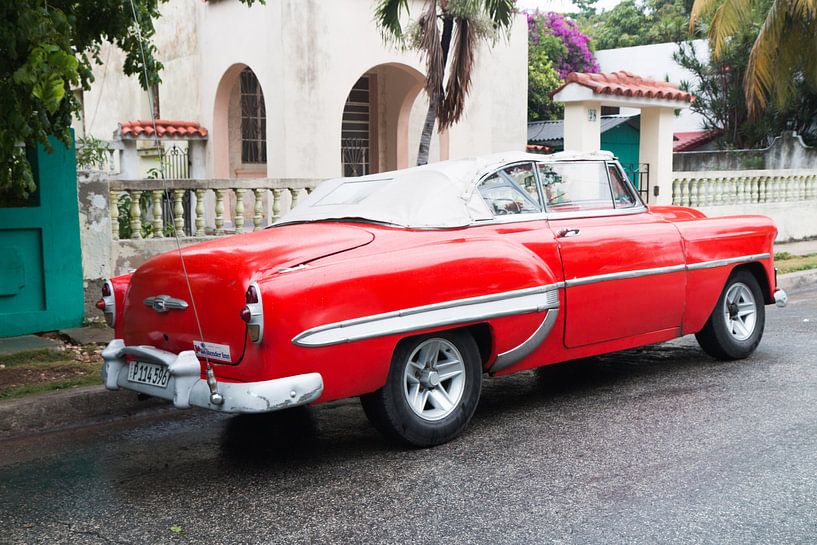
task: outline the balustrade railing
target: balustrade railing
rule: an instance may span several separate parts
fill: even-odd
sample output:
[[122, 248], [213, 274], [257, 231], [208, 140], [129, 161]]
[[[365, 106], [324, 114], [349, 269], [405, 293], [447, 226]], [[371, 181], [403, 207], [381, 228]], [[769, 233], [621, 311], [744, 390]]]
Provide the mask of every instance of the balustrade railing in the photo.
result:
[[745, 171], [719, 171], [673, 172], [673, 204], [684, 206], [699, 207], [750, 204], [761, 204], [779, 202], [817, 200], [817, 170], [747, 170]]
[[[218, 179], [196, 180], [184, 179], [180, 180], [111, 180], [109, 204], [113, 238], [162, 238], [177, 233], [181, 236], [200, 237], [213, 235], [217, 236], [261, 229], [273, 222], [296, 205], [302, 194], [310, 194], [320, 181], [313, 179]], [[187, 211], [184, 205], [184, 197], [187, 192], [191, 195], [189, 212], [192, 217], [186, 222]], [[245, 196], [252, 194], [251, 216], [247, 216]], [[165, 223], [166, 211], [172, 209], [173, 224]], [[185, 223], [191, 227], [185, 231]], [[207, 208], [211, 200], [212, 208]], [[231, 228], [225, 227], [229, 221]]]

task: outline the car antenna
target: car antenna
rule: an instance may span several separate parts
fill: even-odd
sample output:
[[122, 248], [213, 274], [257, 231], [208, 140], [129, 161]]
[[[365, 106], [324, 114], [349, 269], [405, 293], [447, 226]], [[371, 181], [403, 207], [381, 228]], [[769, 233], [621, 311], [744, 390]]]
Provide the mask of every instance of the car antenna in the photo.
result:
[[[141, 26], [133, 0], [130, 1], [142, 58], [144, 81], [148, 94], [150, 114], [153, 127], [153, 136], [156, 147], [161, 150], [161, 144], [157, 127], [156, 113], [154, 108], [155, 100], [152, 87], [149, 83], [144, 43], [141, 31]], [[185, 263], [178, 231], [174, 226], [173, 232], [182, 269], [202, 345], [205, 341], [191, 285]], [[213, 405], [220, 406], [224, 403], [224, 398], [218, 391], [218, 386], [209, 357], [204, 353], [206, 368], [207, 382], [210, 394], [210, 401]], [[160, 175], [165, 198], [170, 202], [170, 197], [165, 174], [165, 163], [163, 158], [160, 162]], [[171, 219], [171, 225], [175, 226], [175, 212], [172, 207], [168, 207]]]

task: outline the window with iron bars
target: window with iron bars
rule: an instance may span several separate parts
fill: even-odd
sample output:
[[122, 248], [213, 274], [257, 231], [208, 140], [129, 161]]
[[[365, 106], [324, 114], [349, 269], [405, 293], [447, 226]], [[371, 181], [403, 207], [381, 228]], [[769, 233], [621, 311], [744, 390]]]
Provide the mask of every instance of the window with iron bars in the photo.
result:
[[343, 172], [343, 176], [361, 176], [369, 173], [370, 147], [370, 79], [369, 75], [364, 75], [353, 86], [345, 104], [342, 121], [342, 127], [341, 144]]
[[250, 68], [245, 68], [240, 75], [241, 134], [241, 155], [242, 163], [267, 163], [266, 128], [266, 116], [263, 92], [256, 76]]

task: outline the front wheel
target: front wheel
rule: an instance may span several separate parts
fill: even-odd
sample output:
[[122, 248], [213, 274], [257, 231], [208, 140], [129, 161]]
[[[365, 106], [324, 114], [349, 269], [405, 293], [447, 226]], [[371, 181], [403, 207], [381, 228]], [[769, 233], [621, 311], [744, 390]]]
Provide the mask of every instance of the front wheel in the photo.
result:
[[696, 339], [706, 353], [720, 360], [734, 360], [746, 358], [756, 349], [762, 337], [765, 324], [765, 315], [764, 298], [757, 280], [749, 271], [741, 269], [735, 271], [731, 274], [715, 307], [703, 329], [696, 334]]
[[472, 336], [465, 331], [448, 331], [421, 336], [401, 342], [395, 350], [386, 384], [379, 390], [361, 397], [362, 406], [368, 418], [377, 429], [387, 435], [412, 446], [427, 447], [447, 442], [459, 435], [471, 419], [478, 403], [482, 380], [482, 366], [478, 348]]

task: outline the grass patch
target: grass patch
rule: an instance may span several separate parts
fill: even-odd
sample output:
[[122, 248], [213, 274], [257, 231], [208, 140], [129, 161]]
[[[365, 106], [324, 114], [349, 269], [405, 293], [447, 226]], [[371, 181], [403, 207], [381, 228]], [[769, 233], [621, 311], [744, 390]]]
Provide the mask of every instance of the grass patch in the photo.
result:
[[6, 355], [0, 355], [0, 364], [8, 368], [26, 365], [34, 365], [70, 361], [72, 360], [72, 356], [62, 351], [43, 349], [20, 352]]
[[0, 400], [16, 399], [30, 395], [91, 385], [100, 384], [98, 373], [93, 373], [84, 376], [44, 383], [30, 384], [14, 387], [4, 389], [0, 389]]
[[811, 254], [813, 255], [799, 256], [792, 256], [778, 260], [777, 255], [775, 264], [781, 274], [813, 269], [817, 268], [817, 254]]

